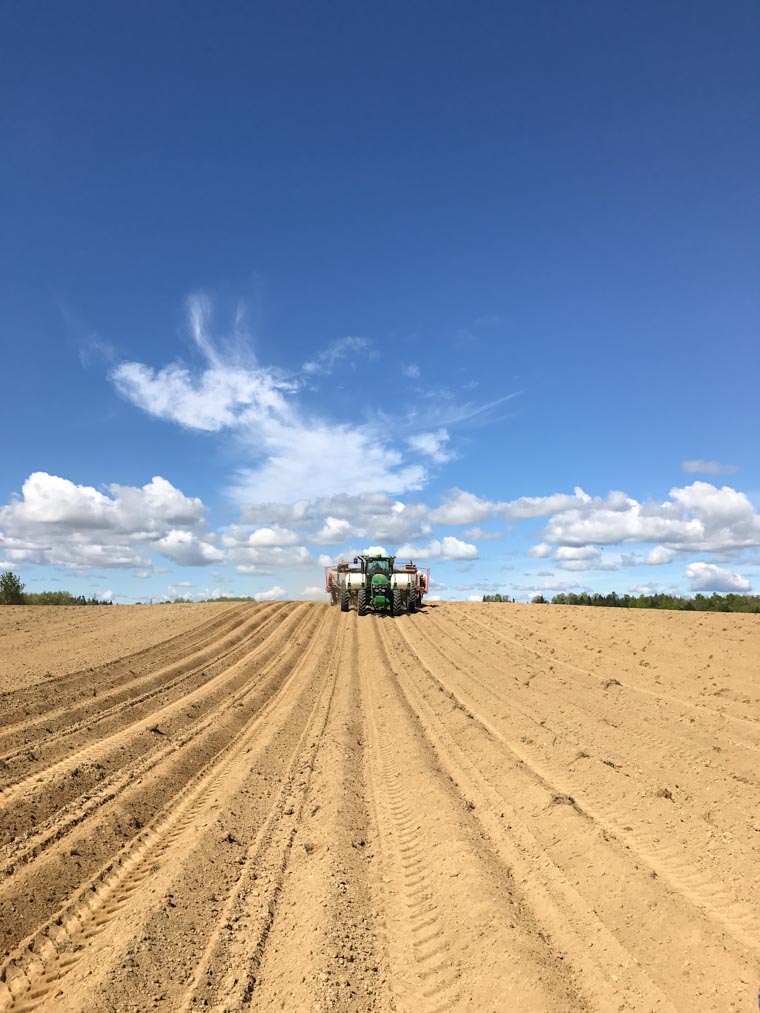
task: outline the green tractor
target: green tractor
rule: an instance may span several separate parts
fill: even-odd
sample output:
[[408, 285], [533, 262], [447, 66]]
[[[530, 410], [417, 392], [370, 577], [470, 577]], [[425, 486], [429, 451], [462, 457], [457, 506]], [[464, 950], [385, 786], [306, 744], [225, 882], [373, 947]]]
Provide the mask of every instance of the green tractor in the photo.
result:
[[429, 575], [428, 571], [421, 571], [412, 563], [401, 566], [396, 566], [396, 556], [362, 555], [354, 558], [353, 564], [341, 563], [327, 568], [326, 590], [330, 595], [332, 604], [340, 604], [341, 610], [347, 612], [354, 602], [359, 616], [367, 615], [370, 611], [389, 614], [396, 616], [416, 611], [428, 587]]
[[376, 557], [359, 557], [364, 564], [365, 585], [357, 591], [357, 613], [365, 616], [370, 609], [399, 615], [409, 610], [406, 604], [403, 590], [395, 586], [396, 582], [392, 582], [395, 557], [374, 556]]

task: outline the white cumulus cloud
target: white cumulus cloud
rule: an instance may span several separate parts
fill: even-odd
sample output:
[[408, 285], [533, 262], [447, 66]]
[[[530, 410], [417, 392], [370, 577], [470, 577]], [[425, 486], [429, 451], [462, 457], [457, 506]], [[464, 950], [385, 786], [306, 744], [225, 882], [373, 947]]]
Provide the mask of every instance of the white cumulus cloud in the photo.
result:
[[602, 551], [594, 546], [587, 545], [578, 547], [560, 546], [553, 555], [563, 570], [578, 572], [591, 569], [614, 568], [609, 565], [602, 567]]
[[650, 550], [645, 559], [645, 563], [651, 565], [663, 565], [671, 562], [676, 557], [677, 553], [675, 550], [661, 545], [656, 545]]
[[529, 548], [527, 553], [530, 557], [537, 558], [546, 558], [552, 555], [552, 547], [547, 543], [543, 542]]
[[352, 525], [348, 519], [327, 515], [322, 526], [310, 539], [319, 544], [336, 544], [341, 543], [354, 536], [361, 537], [367, 533], [363, 530]]
[[243, 574], [249, 574], [270, 573], [273, 569], [284, 568], [300, 568], [312, 565], [313, 561], [308, 549], [304, 546], [260, 548], [242, 545], [232, 549], [228, 553], [228, 561], [234, 564], [237, 572]]
[[462, 531], [465, 538], [477, 541], [495, 541], [504, 539], [504, 533], [499, 531], [488, 531], [476, 526]]
[[555, 558], [564, 561], [581, 561], [594, 560], [599, 558], [601, 554], [600, 550], [594, 546], [587, 545], [585, 546], [575, 547], [563, 546], [557, 549], [555, 553]]
[[446, 536], [441, 539], [433, 539], [425, 546], [418, 546], [410, 544], [404, 544], [397, 550], [397, 557], [402, 558], [435, 559], [446, 560], [470, 560], [478, 558], [478, 549], [474, 544], [468, 543], [452, 536]]
[[232, 490], [239, 503], [297, 501], [303, 498], [328, 497], [347, 484], [366, 492], [400, 493], [421, 488], [428, 477], [424, 466], [405, 463], [402, 454], [386, 442], [385, 436], [370, 426], [339, 425], [294, 416], [284, 421], [270, 418], [241, 435], [254, 449], [263, 451], [265, 458], [261, 464], [239, 468]]
[[430, 520], [435, 524], [458, 525], [477, 524], [497, 513], [497, 504], [460, 489], [454, 489], [448, 494], [443, 504], [430, 512]]
[[266, 601], [284, 598], [285, 590], [282, 586], [274, 586], [267, 590], [254, 594], [253, 597], [255, 601]]
[[23, 484], [21, 494], [0, 509], [0, 550], [15, 564], [44, 564], [75, 568], [145, 567], [151, 565], [145, 554], [172, 530], [179, 528], [201, 530], [204, 524], [206, 508], [200, 499], [186, 496], [165, 479], [157, 476], [141, 488], [112, 484], [100, 489], [75, 483], [65, 478], [43, 472], [34, 472]]
[[200, 539], [191, 532], [183, 530], [172, 530], [156, 542], [156, 547], [161, 554], [182, 566], [201, 566], [220, 562], [225, 559], [225, 553], [211, 544]]
[[[585, 505], [550, 518], [545, 531], [546, 541], [561, 545], [612, 544], [628, 542], [654, 542], [674, 550], [723, 551], [760, 545], [760, 517], [745, 494], [726, 486], [719, 488], [705, 482], [698, 481], [687, 487], [674, 487], [670, 492], [670, 499], [664, 502], [641, 502], [621, 494], [611, 494], [606, 501], [594, 499]], [[620, 497], [616, 502], [609, 501], [612, 496]]]
[[[472, 493], [456, 488], [449, 493], [441, 506], [431, 512], [430, 518], [435, 523], [455, 525], [479, 523], [488, 518], [498, 516], [511, 520], [529, 519], [558, 513], [583, 507], [592, 502], [591, 497], [577, 486], [573, 494], [557, 493], [541, 497], [521, 497], [515, 500], [497, 501], [484, 499]], [[613, 509], [619, 508], [619, 497], [623, 494], [611, 493], [609, 503]]]
[[22, 495], [0, 510], [0, 526], [18, 530], [34, 527], [50, 530], [107, 530], [132, 534], [143, 532], [147, 535], [165, 525], [194, 525], [203, 519], [205, 509], [200, 499], [186, 497], [168, 481], [158, 476], [141, 488], [111, 484], [104, 493], [91, 486], [78, 485], [67, 479], [44, 472], [34, 472], [22, 485]]
[[750, 580], [735, 572], [707, 562], [693, 562], [686, 567], [685, 575], [690, 582], [690, 590], [697, 592], [732, 592], [745, 593], [751, 590]]
[[263, 547], [284, 546], [297, 544], [301, 538], [296, 532], [276, 525], [271, 527], [263, 527], [252, 531], [247, 540], [247, 544], [256, 547]]
[[576, 487], [572, 495], [559, 493], [541, 497], [523, 497], [497, 505], [500, 512], [510, 519], [524, 519], [545, 516], [567, 510], [577, 509], [581, 505], [591, 503], [591, 497], [587, 494], [580, 487]]

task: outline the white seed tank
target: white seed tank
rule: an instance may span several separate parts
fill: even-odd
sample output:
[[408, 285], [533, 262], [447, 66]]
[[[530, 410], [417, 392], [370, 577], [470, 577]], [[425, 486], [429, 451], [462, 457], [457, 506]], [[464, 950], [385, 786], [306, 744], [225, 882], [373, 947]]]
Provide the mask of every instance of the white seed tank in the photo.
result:
[[391, 586], [401, 588], [412, 587], [416, 586], [416, 580], [417, 576], [415, 573], [407, 572], [394, 572], [391, 576]]
[[342, 571], [336, 570], [331, 573], [331, 581], [340, 584], [344, 584], [350, 589], [355, 589], [364, 586], [364, 575], [358, 571]]

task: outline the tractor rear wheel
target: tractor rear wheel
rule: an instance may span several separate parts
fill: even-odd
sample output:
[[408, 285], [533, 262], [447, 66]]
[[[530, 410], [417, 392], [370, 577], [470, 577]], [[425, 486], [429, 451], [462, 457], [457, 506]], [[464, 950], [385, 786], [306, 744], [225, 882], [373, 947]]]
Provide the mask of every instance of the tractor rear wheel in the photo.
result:
[[402, 593], [399, 589], [393, 590], [392, 609], [393, 616], [398, 616], [402, 614], [404, 610], [403, 604]]
[[342, 612], [348, 612], [350, 609], [350, 599], [348, 587], [344, 584], [341, 590], [340, 603], [340, 607]]
[[357, 598], [357, 610], [359, 615], [362, 616], [366, 615], [368, 611], [367, 602], [367, 590], [363, 588], [358, 591]]
[[407, 603], [407, 610], [410, 614], [415, 612], [416, 608], [416, 595], [414, 591], [410, 591], [408, 596]]

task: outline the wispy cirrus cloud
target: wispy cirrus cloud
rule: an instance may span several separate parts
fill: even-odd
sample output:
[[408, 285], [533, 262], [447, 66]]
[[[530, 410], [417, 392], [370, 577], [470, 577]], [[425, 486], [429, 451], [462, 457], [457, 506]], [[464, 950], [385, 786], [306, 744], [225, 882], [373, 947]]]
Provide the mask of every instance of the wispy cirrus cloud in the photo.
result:
[[690, 459], [692, 460], [684, 460], [681, 465], [683, 470], [688, 473], [696, 473], [716, 475], [727, 474], [733, 474], [738, 470], [737, 466], [732, 464], [725, 464], [715, 460]]
[[346, 362], [355, 367], [355, 360], [357, 355], [361, 354], [369, 358], [373, 358], [377, 355], [373, 344], [368, 338], [347, 336], [332, 342], [311, 360], [304, 363], [301, 370], [308, 376], [325, 375], [332, 373], [341, 362]]
[[458, 426], [465, 428], [486, 426], [500, 420], [501, 416], [497, 416], [496, 409], [505, 404], [521, 396], [522, 391], [514, 391], [484, 403], [476, 402], [462, 398], [461, 394], [445, 386], [424, 387], [420, 385], [415, 388], [416, 397], [402, 420], [408, 431], [419, 432]]
[[214, 432], [266, 423], [271, 418], [287, 419], [292, 410], [288, 398], [297, 388], [297, 383], [274, 370], [262, 367], [257, 363], [250, 343], [239, 329], [241, 314], [237, 313], [232, 333], [219, 339], [212, 339], [208, 331], [213, 309], [206, 295], [198, 294], [187, 299], [187, 313], [189, 328], [194, 344], [204, 361], [202, 369], [193, 369], [183, 363], [175, 362], [158, 369], [133, 361], [121, 362], [110, 371], [110, 379], [123, 397], [154, 417], [174, 422], [188, 429]]
[[407, 445], [414, 451], [428, 457], [437, 463], [444, 463], [452, 459], [453, 454], [447, 447], [450, 437], [447, 429], [441, 427], [435, 431], [418, 433], [407, 438]]
[[[386, 428], [367, 423], [350, 425], [325, 419], [304, 410], [299, 401], [300, 381], [257, 362], [249, 339], [239, 328], [239, 315], [231, 335], [217, 339], [211, 333], [213, 306], [205, 295], [192, 296], [187, 303], [189, 331], [203, 362], [198, 369], [176, 361], [157, 370], [140, 362], [122, 362], [111, 371], [111, 379], [121, 395], [153, 417], [174, 422], [188, 429], [232, 433], [240, 462], [229, 488], [242, 502], [291, 501], [329, 495], [344, 485], [348, 475], [362, 491], [401, 492], [422, 487], [428, 475], [424, 465], [407, 463], [401, 450], [394, 446]], [[347, 338], [335, 342], [303, 367], [306, 375], [330, 372], [340, 360], [353, 353], [368, 351], [371, 344], [364, 338]]]
[[[326, 375], [353, 356], [375, 354], [371, 341], [352, 336], [338, 339], [303, 365], [301, 378], [258, 363], [244, 325], [244, 313], [239, 308], [227, 333], [218, 336], [214, 333], [212, 301], [202, 293], [189, 297], [186, 307], [189, 333], [201, 363], [194, 366], [178, 361], [157, 368], [137, 361], [119, 362], [109, 374], [119, 394], [154, 418], [170, 421], [191, 430], [231, 434], [238, 461], [229, 489], [240, 503], [287, 502], [331, 496], [350, 479], [352, 486], [366, 493], [399, 494], [420, 489], [427, 483], [430, 464], [441, 465], [454, 458], [446, 425], [422, 426], [417, 406], [406, 414], [345, 423], [308, 411], [300, 398], [310, 377]], [[485, 404], [460, 403], [454, 399], [444, 399], [443, 414], [453, 425], [486, 418], [492, 409], [517, 395], [512, 393]]]

